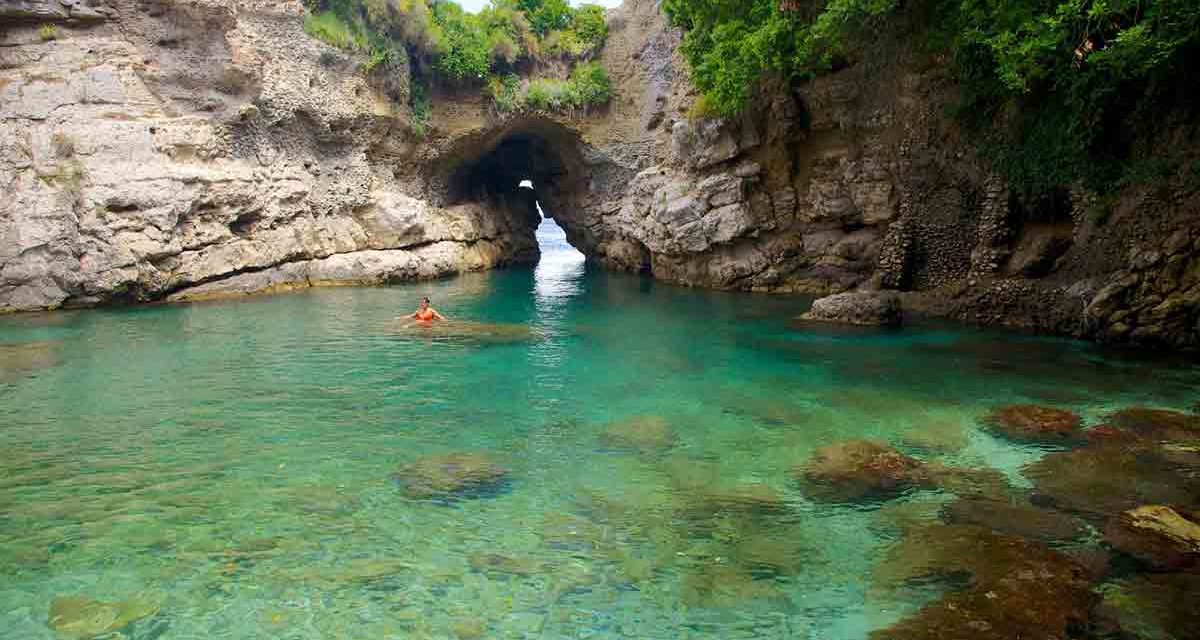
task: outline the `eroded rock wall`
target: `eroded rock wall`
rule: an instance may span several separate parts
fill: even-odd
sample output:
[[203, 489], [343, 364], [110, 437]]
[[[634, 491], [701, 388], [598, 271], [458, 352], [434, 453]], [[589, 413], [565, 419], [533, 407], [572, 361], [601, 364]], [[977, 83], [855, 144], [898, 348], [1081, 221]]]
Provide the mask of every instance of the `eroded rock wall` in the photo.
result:
[[[1159, 185], [1126, 187], [1108, 204], [1080, 187], [1034, 203], [1019, 200], [948, 114], [958, 89], [944, 60], [920, 50], [920, 25], [905, 25], [903, 14], [847, 67], [796, 87], [766, 86], [744, 117], [733, 121], [689, 118], [695, 96], [675, 47], [678, 40], [649, 1], [629, 0], [613, 24], [614, 39], [629, 61], [610, 65], [618, 86], [614, 109], [626, 127], [614, 136], [606, 123], [584, 133], [597, 149], [631, 147], [650, 151], [625, 155], [633, 177], [621, 176], [627, 187], [595, 190], [585, 204], [595, 258], [610, 267], [647, 271], [660, 278], [705, 287], [824, 294], [857, 289], [895, 289], [910, 310], [982, 324], [999, 325], [1112, 341], [1194, 349], [1200, 346], [1200, 193], [1188, 163]], [[1187, 118], [1163, 114], [1162, 144], [1187, 150], [1200, 162], [1200, 125]]]
[[115, 0], [0, 3], [0, 184], [6, 192], [0, 210], [0, 312], [108, 302], [189, 298], [218, 292], [290, 287], [330, 281], [373, 282], [439, 275], [537, 259], [529, 217], [497, 215], [479, 206], [437, 207], [401, 192], [390, 177], [390, 163], [403, 160], [412, 141], [403, 109], [379, 91], [351, 58], [307, 37], [302, 30], [303, 8], [299, 1]]
[[[945, 62], [912, 46], [919, 34], [898, 23], [843, 69], [799, 86], [766, 85], [743, 117], [731, 121], [690, 117], [696, 97], [678, 50], [680, 39], [652, 0], [630, 0], [609, 14], [610, 38], [598, 56], [613, 80], [613, 100], [597, 112], [566, 114], [495, 114], [474, 86], [434, 85], [428, 137], [410, 132], [405, 69], [391, 69], [385, 82], [361, 71], [361, 61], [305, 36], [300, 0], [0, 0], [0, 180], [7, 194], [0, 205], [0, 311], [137, 300], [186, 299], [315, 285], [422, 278], [536, 259], [534, 202], [515, 188], [519, 177], [534, 179], [537, 198], [590, 260], [697, 287], [822, 294], [861, 289], [896, 290], [910, 311], [1101, 339], [1194, 348], [1200, 345], [1200, 197], [1182, 175], [1155, 189], [1128, 187], [1105, 216], [1097, 216], [1096, 197], [1079, 189], [1038, 205], [1021, 203], [946, 114], [957, 89]], [[1173, 144], [1196, 146], [1196, 125], [1183, 122]], [[565, 66], [550, 64], [536, 72], [566, 74]]]

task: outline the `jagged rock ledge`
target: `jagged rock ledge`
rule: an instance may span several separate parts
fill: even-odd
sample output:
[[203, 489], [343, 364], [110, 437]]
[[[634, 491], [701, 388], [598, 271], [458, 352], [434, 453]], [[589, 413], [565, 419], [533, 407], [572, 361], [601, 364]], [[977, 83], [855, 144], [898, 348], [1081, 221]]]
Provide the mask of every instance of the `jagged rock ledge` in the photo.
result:
[[359, 251], [334, 255], [320, 259], [289, 262], [246, 273], [235, 274], [215, 281], [185, 288], [170, 294], [166, 299], [173, 302], [206, 300], [264, 293], [275, 293], [319, 286], [372, 285], [392, 282], [432, 279], [468, 271], [482, 271], [502, 264], [505, 249], [487, 239], [473, 243], [444, 241], [409, 249]]

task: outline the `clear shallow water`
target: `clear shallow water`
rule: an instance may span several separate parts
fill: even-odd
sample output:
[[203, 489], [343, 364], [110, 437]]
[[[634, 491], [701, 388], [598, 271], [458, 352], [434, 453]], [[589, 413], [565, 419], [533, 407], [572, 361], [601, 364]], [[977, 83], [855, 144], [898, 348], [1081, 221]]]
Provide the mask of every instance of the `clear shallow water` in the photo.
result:
[[[0, 318], [0, 344], [9, 346], [0, 381], [0, 639], [61, 638], [46, 623], [59, 595], [134, 602], [151, 615], [126, 630], [132, 638], [772, 638], [857, 639], [910, 613], [937, 591], [873, 589], [872, 572], [900, 535], [886, 518], [905, 517], [894, 509], [812, 502], [791, 473], [820, 446], [858, 436], [884, 440], [920, 457], [972, 468], [996, 468], [1018, 486], [1029, 484], [1019, 470], [1047, 449], [1004, 442], [980, 430], [977, 419], [998, 403], [1033, 402], [1075, 409], [1090, 423], [1120, 405], [1190, 408], [1200, 374], [1192, 365], [1112, 358], [1079, 343], [941, 327], [879, 333], [794, 328], [787, 320], [805, 310], [805, 300], [687, 290], [622, 275], [589, 272], [563, 242], [534, 269], [475, 274], [441, 282], [380, 288], [329, 289], [225, 303], [98, 310]], [[484, 452], [509, 470], [506, 482], [486, 495], [454, 502], [409, 500], [390, 474], [424, 455]], [[424, 294], [453, 319], [500, 324], [464, 334], [415, 330], [398, 321]], [[675, 441], [657, 449], [616, 447], [604, 431], [638, 415], [670, 426]], [[736, 494], [747, 486], [779, 498], [767, 515], [706, 508], [696, 495]], [[922, 490], [893, 501], [926, 518], [952, 495]]]

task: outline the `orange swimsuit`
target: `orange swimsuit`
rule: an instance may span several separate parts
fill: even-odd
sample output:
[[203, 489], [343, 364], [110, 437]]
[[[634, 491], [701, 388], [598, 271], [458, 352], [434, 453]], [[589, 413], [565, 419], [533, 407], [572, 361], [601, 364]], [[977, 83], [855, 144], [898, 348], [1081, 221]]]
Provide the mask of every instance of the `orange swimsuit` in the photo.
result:
[[435, 317], [435, 312], [431, 309], [427, 309], [424, 311], [418, 311], [415, 315], [417, 320], [426, 321], [432, 321]]

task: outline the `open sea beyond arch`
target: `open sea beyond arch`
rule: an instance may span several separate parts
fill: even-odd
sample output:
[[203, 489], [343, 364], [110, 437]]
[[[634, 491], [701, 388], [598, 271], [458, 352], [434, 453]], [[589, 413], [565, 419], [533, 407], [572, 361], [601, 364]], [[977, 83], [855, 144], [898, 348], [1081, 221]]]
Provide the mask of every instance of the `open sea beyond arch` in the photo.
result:
[[[937, 520], [957, 489], [925, 485], [878, 502], [814, 501], [797, 472], [821, 447], [850, 439], [880, 440], [924, 462], [988, 473], [1020, 492], [1033, 486], [1024, 470], [1057, 447], [1009, 442], [985, 429], [980, 419], [999, 404], [1038, 404], [1073, 410], [1091, 427], [1116, 408], [1145, 405], [1191, 411], [1200, 379], [1194, 362], [1128, 358], [1076, 342], [933, 324], [888, 332], [795, 326], [808, 299], [687, 289], [591, 269], [544, 223], [544, 258], [537, 267], [472, 274], [436, 282], [373, 288], [331, 288], [223, 302], [72, 311], [0, 319], [0, 639], [401, 638], [769, 638], [856, 640], [897, 622], [961, 584], [948, 579], [894, 584], [897, 547], [912, 528]], [[425, 294], [454, 324], [426, 329], [402, 320]], [[1080, 534], [1056, 546], [1071, 552], [1099, 548], [1102, 531], [1080, 519]]]

